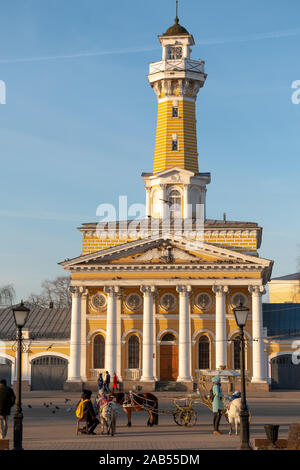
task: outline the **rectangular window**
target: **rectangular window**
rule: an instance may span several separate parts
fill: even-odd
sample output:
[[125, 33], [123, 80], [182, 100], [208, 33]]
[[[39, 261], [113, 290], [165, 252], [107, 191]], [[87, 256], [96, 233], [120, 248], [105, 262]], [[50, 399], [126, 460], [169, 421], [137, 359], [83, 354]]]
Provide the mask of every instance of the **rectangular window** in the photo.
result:
[[177, 138], [175, 141], [173, 138], [172, 143], [172, 151], [178, 151], [178, 143]]
[[178, 116], [178, 107], [173, 106], [172, 111], [172, 117], [177, 118]]

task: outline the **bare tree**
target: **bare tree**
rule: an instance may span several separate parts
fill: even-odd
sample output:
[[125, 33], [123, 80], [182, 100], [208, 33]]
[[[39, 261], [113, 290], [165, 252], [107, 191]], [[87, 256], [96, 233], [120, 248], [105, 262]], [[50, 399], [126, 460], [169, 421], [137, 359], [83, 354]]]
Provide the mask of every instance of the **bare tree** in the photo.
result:
[[70, 282], [71, 277], [67, 276], [60, 276], [53, 280], [46, 280], [41, 284], [42, 290], [40, 294], [30, 294], [28, 301], [29, 303], [45, 308], [53, 307], [58, 308], [71, 307], [71, 294], [69, 290]]
[[13, 285], [9, 284], [0, 288], [0, 305], [6, 306], [10, 306], [13, 304], [15, 297], [15, 291]]

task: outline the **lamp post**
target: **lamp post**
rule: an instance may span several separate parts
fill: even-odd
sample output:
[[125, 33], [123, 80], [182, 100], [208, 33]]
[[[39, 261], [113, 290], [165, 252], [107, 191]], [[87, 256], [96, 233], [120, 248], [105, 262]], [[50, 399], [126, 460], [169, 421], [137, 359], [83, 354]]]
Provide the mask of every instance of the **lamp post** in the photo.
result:
[[238, 326], [240, 330], [241, 352], [241, 398], [240, 421], [240, 450], [251, 450], [249, 443], [249, 414], [246, 399], [245, 374], [245, 349], [244, 328], [246, 324], [247, 318], [249, 312], [249, 308], [244, 306], [240, 304], [238, 307], [233, 308], [235, 319]]
[[21, 390], [22, 386], [21, 382], [22, 376], [22, 330], [27, 320], [30, 309], [26, 308], [22, 300], [21, 303], [13, 309], [14, 317], [17, 328], [17, 379], [16, 402], [16, 408], [14, 418], [14, 450], [23, 450], [22, 445], [23, 423], [23, 416], [21, 402]]

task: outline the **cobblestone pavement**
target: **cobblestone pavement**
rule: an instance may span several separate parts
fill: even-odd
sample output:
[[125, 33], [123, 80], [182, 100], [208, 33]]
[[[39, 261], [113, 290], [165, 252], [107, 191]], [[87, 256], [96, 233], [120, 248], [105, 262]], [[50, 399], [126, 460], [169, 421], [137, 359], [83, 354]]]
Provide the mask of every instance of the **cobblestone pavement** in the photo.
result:
[[[127, 418], [122, 409], [119, 410], [117, 420], [117, 434], [113, 437], [100, 434], [100, 429], [96, 428], [97, 435], [86, 436], [82, 435], [76, 436], [76, 419], [73, 408], [78, 400], [78, 394], [61, 392], [53, 392], [50, 396], [48, 392], [26, 392], [23, 399], [24, 424], [23, 433], [23, 445], [25, 450], [130, 450], [134, 449], [149, 450], [181, 450], [185, 449], [202, 450], [206, 449], [233, 450], [239, 448], [239, 436], [228, 436], [228, 426], [222, 417], [220, 429], [223, 433], [220, 437], [212, 434], [212, 412], [202, 404], [198, 403], [194, 405], [198, 417], [196, 425], [190, 428], [182, 427], [176, 425], [171, 414], [159, 414], [159, 426], [147, 427], [148, 414], [144, 412], [134, 412], [132, 418], [132, 428], [127, 428]], [[280, 424], [279, 437], [283, 438], [287, 437], [289, 424], [293, 422], [300, 422], [300, 395], [281, 395], [271, 398], [248, 398], [253, 416], [251, 423], [251, 438], [258, 437], [265, 437], [263, 424]], [[171, 401], [171, 394], [165, 395], [159, 392], [159, 409], [171, 411], [174, 407]], [[10, 416], [8, 437], [12, 447], [13, 437], [13, 418], [14, 410]], [[66, 397], [70, 400], [65, 404]]]

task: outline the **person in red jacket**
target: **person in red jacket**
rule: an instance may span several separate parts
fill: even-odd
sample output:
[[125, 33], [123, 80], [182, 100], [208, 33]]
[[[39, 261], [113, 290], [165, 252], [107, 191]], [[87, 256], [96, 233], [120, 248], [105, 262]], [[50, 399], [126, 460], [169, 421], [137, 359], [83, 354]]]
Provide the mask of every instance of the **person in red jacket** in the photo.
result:
[[113, 391], [117, 391], [118, 389], [118, 382], [116, 373], [114, 373], [113, 378]]

